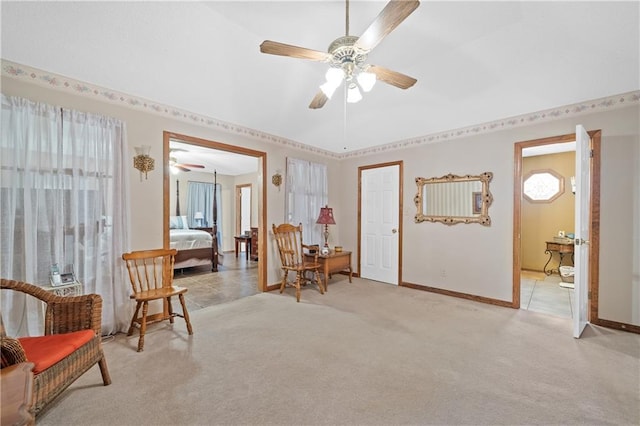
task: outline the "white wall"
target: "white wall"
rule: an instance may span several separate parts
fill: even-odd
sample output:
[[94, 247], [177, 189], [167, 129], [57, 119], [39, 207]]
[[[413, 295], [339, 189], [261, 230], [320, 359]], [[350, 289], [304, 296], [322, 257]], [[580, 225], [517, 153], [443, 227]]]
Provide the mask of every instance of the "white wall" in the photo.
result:
[[[600, 279], [599, 311], [602, 319], [640, 325], [640, 110], [638, 106], [607, 111], [417, 147], [339, 161], [276, 143], [264, 142], [245, 136], [124, 107], [73, 93], [2, 76], [2, 93], [11, 96], [18, 96], [84, 111], [100, 113], [126, 121], [130, 156], [134, 155], [133, 147], [143, 144], [152, 145], [151, 156], [156, 158], [156, 170], [150, 173], [148, 180], [140, 180], [133, 169], [131, 175], [130, 215], [132, 223], [131, 250], [163, 246], [163, 176], [161, 164], [164, 130], [267, 152], [266, 224], [269, 236], [272, 223], [281, 223], [284, 218], [284, 187], [276, 188], [269, 179], [276, 171], [285, 172], [287, 155], [327, 164], [329, 177], [329, 205], [333, 206], [337, 224], [331, 228], [331, 243], [354, 251], [354, 265], [357, 269], [357, 166], [404, 160], [403, 263], [403, 281], [507, 301], [511, 300], [512, 285], [513, 191], [513, 155], [515, 142], [572, 133], [576, 124], [582, 124], [589, 130], [602, 129], [602, 161]], [[413, 198], [416, 192], [415, 177], [441, 176], [447, 174], [478, 174], [486, 171], [495, 173], [490, 188], [495, 200], [489, 210], [492, 221], [491, 227], [464, 224], [449, 226], [437, 223], [413, 223], [415, 209]], [[266, 259], [260, 259], [267, 267], [267, 284], [274, 284], [280, 281], [280, 263], [270, 236]], [[262, 184], [259, 170], [258, 185]]]
[[[403, 224], [403, 281], [506, 301], [512, 301], [514, 142], [574, 133], [576, 124], [582, 124], [589, 130], [602, 129], [600, 282], [599, 317], [604, 319], [640, 325], [640, 206], [640, 109], [636, 106], [486, 134], [342, 161], [340, 174], [343, 180], [338, 209], [334, 210], [339, 224], [352, 224], [340, 227], [340, 240], [347, 250], [357, 251], [357, 231], [354, 220], [357, 216], [357, 182], [359, 166], [400, 160], [404, 161]], [[490, 186], [494, 199], [489, 211], [492, 222], [490, 228], [475, 224], [449, 226], [438, 223], [415, 223], [413, 219], [416, 209], [413, 200], [417, 190], [414, 178], [441, 176], [450, 173], [461, 175], [486, 172], [493, 172], [494, 176]]]
[[[286, 156], [291, 155], [301, 158], [305, 158], [328, 165], [329, 173], [335, 175], [338, 168], [337, 161], [306, 151], [301, 151], [273, 142], [265, 142], [237, 133], [225, 132], [215, 127], [198, 125], [178, 120], [101, 101], [92, 97], [79, 95], [73, 92], [46, 87], [39, 84], [2, 76], [2, 93], [88, 112], [102, 114], [120, 119], [127, 123], [127, 134], [130, 157], [135, 156], [134, 147], [144, 144], [151, 145], [151, 155], [156, 161], [156, 169], [148, 174], [148, 179], [140, 179], [136, 170], [131, 170], [129, 203], [131, 223], [130, 250], [139, 250], [163, 246], [163, 170], [162, 166], [163, 146], [163, 132], [168, 131], [247, 148], [267, 153], [267, 168], [266, 173], [269, 179], [264, 185], [267, 200], [266, 223], [267, 230], [271, 230], [271, 223], [280, 223], [284, 215], [284, 188], [278, 189], [270, 183], [270, 178], [277, 170], [285, 171]], [[266, 266], [267, 270], [267, 284], [278, 284], [281, 278], [280, 262], [274, 249], [272, 239], [268, 237]], [[258, 177], [257, 185], [263, 184]], [[261, 192], [256, 189], [256, 195], [260, 196]], [[225, 241], [224, 249], [228, 247]]]

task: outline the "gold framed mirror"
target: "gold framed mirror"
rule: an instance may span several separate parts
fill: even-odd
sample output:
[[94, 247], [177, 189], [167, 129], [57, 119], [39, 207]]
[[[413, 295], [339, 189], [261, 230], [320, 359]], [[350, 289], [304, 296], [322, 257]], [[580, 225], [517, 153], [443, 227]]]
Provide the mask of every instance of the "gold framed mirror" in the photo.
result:
[[491, 222], [488, 211], [493, 199], [489, 189], [489, 183], [494, 175], [490, 172], [486, 172], [479, 175], [467, 175], [461, 176], [450, 174], [440, 177], [427, 178], [419, 177], [415, 179], [417, 187], [417, 193], [414, 199], [417, 210], [415, 217], [415, 222], [441, 222], [447, 225], [451, 225], [459, 223], [478, 223], [485, 226], [490, 226]]

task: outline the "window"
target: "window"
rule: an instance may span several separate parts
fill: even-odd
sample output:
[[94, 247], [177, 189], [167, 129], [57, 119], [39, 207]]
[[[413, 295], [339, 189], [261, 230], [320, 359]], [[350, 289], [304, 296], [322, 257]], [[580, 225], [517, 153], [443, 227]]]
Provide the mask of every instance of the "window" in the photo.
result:
[[[125, 168], [129, 163], [124, 155], [126, 151], [125, 124], [116, 119], [57, 107], [20, 98], [2, 96], [2, 119], [0, 146], [0, 240], [0, 276], [48, 287], [51, 266], [58, 263], [60, 272], [74, 272], [86, 293], [99, 293], [103, 299], [102, 332], [106, 334], [126, 330], [129, 321], [127, 310], [128, 295], [118, 259], [127, 247], [128, 221], [125, 205], [128, 195]], [[42, 310], [18, 295], [8, 295], [1, 300], [2, 311], [9, 313], [4, 319], [14, 336], [41, 334]]]
[[327, 170], [326, 165], [287, 157], [285, 221], [296, 225], [302, 222], [303, 228], [303, 241], [307, 244], [323, 244], [322, 225], [315, 224], [321, 208], [328, 203], [328, 193]]
[[528, 201], [536, 203], [550, 203], [564, 193], [564, 178], [552, 170], [548, 169], [544, 170], [537, 170], [529, 172], [524, 180], [523, 190], [524, 196]]

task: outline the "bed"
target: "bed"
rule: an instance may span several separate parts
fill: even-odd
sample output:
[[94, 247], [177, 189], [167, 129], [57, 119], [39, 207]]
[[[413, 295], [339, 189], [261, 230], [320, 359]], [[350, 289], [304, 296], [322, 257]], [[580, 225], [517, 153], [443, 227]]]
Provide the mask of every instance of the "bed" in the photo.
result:
[[[204, 230], [184, 228], [177, 229], [170, 229], [170, 248], [174, 248], [178, 251], [175, 260], [174, 268], [178, 269], [206, 265], [211, 265], [214, 272], [217, 271], [217, 244], [214, 240], [212, 233]], [[176, 222], [173, 216], [171, 222]]]
[[[218, 272], [219, 258], [217, 236], [217, 218], [214, 212], [213, 227], [209, 228], [190, 229], [187, 221], [187, 217], [180, 215], [179, 194], [179, 182], [177, 182], [177, 187], [176, 196], [177, 200], [176, 207], [176, 216], [171, 216], [169, 226], [170, 248], [175, 248], [177, 252], [175, 259], [174, 269], [179, 269], [207, 265], [211, 265], [211, 272]], [[216, 212], [216, 201], [214, 196], [213, 211]]]

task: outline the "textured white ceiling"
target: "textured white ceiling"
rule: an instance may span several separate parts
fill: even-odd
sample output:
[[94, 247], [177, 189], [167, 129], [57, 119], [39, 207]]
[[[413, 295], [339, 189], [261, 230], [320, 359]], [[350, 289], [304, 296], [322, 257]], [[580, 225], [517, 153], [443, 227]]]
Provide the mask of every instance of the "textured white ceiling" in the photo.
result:
[[[325, 51], [331, 41], [345, 33], [344, 1], [110, 2], [2, 2], [2, 58], [261, 131], [337, 153], [346, 152], [640, 89], [640, 2], [425, 2], [369, 55], [369, 62], [418, 78], [417, 85], [405, 91], [380, 83], [359, 103], [346, 105], [338, 94], [321, 110], [307, 109], [327, 71], [325, 64], [259, 53], [259, 43], [267, 39]], [[359, 36], [385, 6], [385, 1], [351, 1], [351, 34]]]

